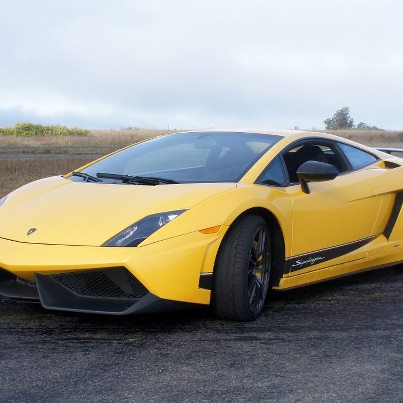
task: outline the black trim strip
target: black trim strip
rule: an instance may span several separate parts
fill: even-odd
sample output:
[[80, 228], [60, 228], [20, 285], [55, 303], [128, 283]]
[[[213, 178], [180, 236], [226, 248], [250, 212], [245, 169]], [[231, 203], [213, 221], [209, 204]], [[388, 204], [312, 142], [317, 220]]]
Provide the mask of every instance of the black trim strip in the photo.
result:
[[33, 282], [28, 281], [21, 278], [12, 273], [0, 268], [0, 296], [4, 296], [4, 297], [22, 300], [29, 300], [34, 301], [39, 300], [36, 284]]
[[342, 256], [358, 249], [364, 246], [369, 243], [379, 235], [372, 236], [352, 242], [303, 254], [291, 257], [286, 259], [286, 268], [287, 272], [292, 272], [304, 269], [304, 268], [313, 266], [338, 257]]
[[199, 288], [209, 290], [213, 289], [212, 288], [213, 273], [204, 273], [200, 275], [199, 282]]
[[397, 222], [397, 220], [403, 205], [403, 191], [397, 193], [394, 204], [392, 210], [391, 215], [383, 233], [385, 237], [389, 239]]

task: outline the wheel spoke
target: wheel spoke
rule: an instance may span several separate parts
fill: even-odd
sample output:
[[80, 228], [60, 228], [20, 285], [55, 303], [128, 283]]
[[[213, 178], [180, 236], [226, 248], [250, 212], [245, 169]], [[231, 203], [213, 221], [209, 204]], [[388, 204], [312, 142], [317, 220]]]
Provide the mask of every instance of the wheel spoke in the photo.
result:
[[255, 276], [250, 276], [254, 278], [250, 281], [252, 282], [250, 289], [251, 288], [249, 296], [249, 305], [251, 306], [253, 301], [254, 301], [256, 298], [258, 303], [259, 302], [261, 294], [262, 288], [262, 283], [259, 278], [258, 278]]
[[253, 282], [252, 288], [249, 298], [249, 305], [252, 306], [252, 302], [254, 301], [256, 292], [257, 284], [256, 282]]
[[256, 268], [255, 267], [257, 263], [257, 261], [256, 258], [252, 255], [254, 254], [250, 253], [249, 260], [249, 264], [250, 268], [252, 265], [252, 268]]
[[267, 248], [267, 231], [261, 226], [255, 233], [251, 246], [249, 259], [248, 282], [248, 299], [250, 308], [254, 311], [260, 309], [264, 302], [268, 284], [268, 280], [270, 257]]
[[258, 252], [259, 246], [259, 244], [255, 239], [252, 244], [252, 248], [251, 251], [254, 258], [257, 259], [259, 255], [259, 250]]

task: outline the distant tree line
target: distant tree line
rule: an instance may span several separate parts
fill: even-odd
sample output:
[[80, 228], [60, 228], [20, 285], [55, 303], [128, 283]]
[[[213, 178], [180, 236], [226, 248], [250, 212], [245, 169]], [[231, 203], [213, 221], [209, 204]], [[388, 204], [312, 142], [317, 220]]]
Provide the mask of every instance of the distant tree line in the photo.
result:
[[350, 111], [349, 107], [343, 107], [334, 114], [333, 117], [324, 120], [325, 125], [327, 130], [350, 129], [356, 128], [359, 129], [382, 130], [377, 127], [369, 125], [363, 122], [358, 123], [356, 127], [354, 124], [354, 120], [350, 115]]

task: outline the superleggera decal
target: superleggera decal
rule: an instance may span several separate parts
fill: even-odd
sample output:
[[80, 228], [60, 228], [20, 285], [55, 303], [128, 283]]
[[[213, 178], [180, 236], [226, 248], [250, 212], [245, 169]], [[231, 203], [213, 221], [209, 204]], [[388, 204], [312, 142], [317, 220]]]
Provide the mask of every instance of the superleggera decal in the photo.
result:
[[311, 265], [317, 264], [318, 263], [326, 259], [326, 258], [322, 256], [317, 256], [319, 257], [310, 257], [307, 259], [297, 259], [293, 265], [292, 263], [292, 268], [295, 268], [296, 270], [302, 266]]
[[292, 272], [304, 269], [304, 268], [316, 265], [324, 262], [344, 255], [356, 250], [372, 241], [377, 235], [344, 244], [308, 253], [292, 257], [286, 259], [286, 266], [287, 272]]

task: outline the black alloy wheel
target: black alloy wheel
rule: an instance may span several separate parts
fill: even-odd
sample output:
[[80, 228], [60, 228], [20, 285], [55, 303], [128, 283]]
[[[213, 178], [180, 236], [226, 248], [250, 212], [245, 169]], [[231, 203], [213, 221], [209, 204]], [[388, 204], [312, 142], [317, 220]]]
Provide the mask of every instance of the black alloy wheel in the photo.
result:
[[221, 246], [216, 262], [214, 273], [214, 283], [212, 297], [212, 306], [216, 315], [222, 318], [243, 321], [255, 320], [262, 312], [269, 287], [270, 273], [272, 260], [270, 234], [269, 228], [266, 222], [261, 216], [249, 215], [242, 218], [230, 229]]

